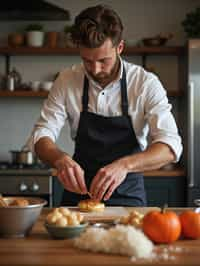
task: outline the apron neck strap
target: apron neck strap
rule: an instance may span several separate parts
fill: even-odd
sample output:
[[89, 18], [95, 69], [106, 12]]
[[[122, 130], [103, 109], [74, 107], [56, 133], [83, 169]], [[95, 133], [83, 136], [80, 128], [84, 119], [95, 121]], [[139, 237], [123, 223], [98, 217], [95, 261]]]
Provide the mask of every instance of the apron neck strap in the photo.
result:
[[88, 94], [89, 82], [87, 77], [86, 76], [85, 74], [84, 79], [84, 83], [83, 92], [82, 101], [83, 111], [87, 111], [88, 107], [88, 101], [89, 99]]
[[126, 73], [124, 65], [123, 64], [123, 69], [122, 78], [120, 82], [121, 84], [121, 106], [123, 115], [128, 115], [128, 103], [127, 88]]
[[[123, 115], [128, 115], [128, 101], [127, 92], [127, 88], [126, 73], [124, 65], [123, 67], [123, 71], [121, 81], [120, 80], [121, 86], [121, 106]], [[88, 93], [89, 83], [88, 79], [85, 74], [84, 78], [84, 82], [83, 93], [82, 99], [83, 111], [87, 111], [88, 109], [88, 99], [89, 101]]]

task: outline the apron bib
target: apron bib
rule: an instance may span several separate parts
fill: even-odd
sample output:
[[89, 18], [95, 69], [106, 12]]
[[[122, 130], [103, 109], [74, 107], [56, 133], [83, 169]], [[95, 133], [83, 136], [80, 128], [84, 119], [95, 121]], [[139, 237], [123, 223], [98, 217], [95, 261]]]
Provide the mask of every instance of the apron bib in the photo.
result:
[[[73, 158], [76, 162], [78, 162], [85, 172], [85, 180], [88, 190], [89, 190], [92, 179], [100, 168], [122, 157], [136, 153], [141, 151], [135, 134], [132, 125], [131, 119], [128, 113], [128, 103], [127, 92], [126, 73], [124, 67], [121, 82], [121, 99], [122, 115], [114, 117], [106, 117], [94, 113], [88, 112], [88, 95], [89, 83], [87, 78], [85, 75], [84, 83], [83, 96], [82, 98], [83, 110], [80, 115], [80, 117], [77, 134], [75, 141], [75, 152]], [[140, 173], [128, 173], [125, 179], [114, 191], [110, 199], [104, 203], [108, 206], [146, 206], [146, 197], [144, 188], [143, 175]], [[65, 190], [63, 194], [62, 205], [76, 206], [80, 200], [88, 198], [88, 195], [81, 195]]]

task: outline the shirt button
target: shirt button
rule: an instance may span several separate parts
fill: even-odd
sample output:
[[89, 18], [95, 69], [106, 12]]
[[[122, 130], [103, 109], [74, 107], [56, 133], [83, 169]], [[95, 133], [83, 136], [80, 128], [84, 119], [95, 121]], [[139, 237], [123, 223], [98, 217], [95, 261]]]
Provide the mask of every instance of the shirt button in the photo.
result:
[[102, 92], [102, 95], [104, 95], [104, 92]]

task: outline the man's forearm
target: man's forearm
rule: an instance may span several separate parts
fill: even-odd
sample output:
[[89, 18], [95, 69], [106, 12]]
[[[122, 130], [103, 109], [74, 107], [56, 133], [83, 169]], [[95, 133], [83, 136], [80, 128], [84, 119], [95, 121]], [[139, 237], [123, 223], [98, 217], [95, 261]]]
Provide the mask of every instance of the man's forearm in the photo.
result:
[[166, 144], [162, 143], [155, 143], [148, 147], [145, 151], [129, 156], [122, 158], [124, 161], [129, 172], [141, 172], [158, 169], [167, 164], [174, 161], [175, 160], [175, 156], [173, 152], [170, 147]]
[[42, 137], [35, 145], [35, 151], [37, 155], [43, 162], [48, 164], [52, 166], [53, 167], [55, 167], [55, 162], [63, 156], [67, 154], [62, 151], [63, 150], [58, 149], [57, 145], [48, 137]]

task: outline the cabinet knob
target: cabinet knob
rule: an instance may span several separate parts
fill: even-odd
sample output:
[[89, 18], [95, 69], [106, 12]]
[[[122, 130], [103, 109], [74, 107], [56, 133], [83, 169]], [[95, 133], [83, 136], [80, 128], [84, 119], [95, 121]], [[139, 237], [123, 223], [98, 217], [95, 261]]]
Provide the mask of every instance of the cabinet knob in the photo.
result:
[[23, 181], [21, 184], [20, 182], [19, 188], [20, 192], [24, 192], [27, 191], [28, 187]]
[[39, 191], [39, 187], [40, 188], [38, 184], [37, 183], [33, 183], [31, 187], [30, 186], [30, 190], [33, 192], [35, 192]]

